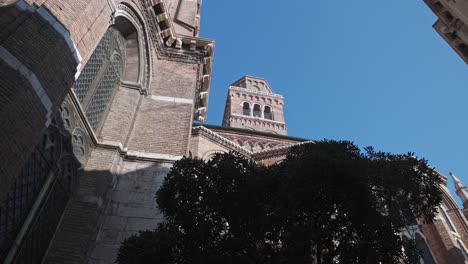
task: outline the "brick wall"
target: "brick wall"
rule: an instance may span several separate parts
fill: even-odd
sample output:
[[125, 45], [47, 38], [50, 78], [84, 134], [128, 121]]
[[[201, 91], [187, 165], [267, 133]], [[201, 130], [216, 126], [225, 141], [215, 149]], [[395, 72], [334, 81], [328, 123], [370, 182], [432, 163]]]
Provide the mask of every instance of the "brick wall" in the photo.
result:
[[[28, 81], [14, 73], [16, 72], [4, 63], [0, 61], [0, 71], [2, 75], [11, 75], [13, 78], [0, 78], [0, 114], [0, 132], [2, 136], [0, 139], [0, 146], [2, 146], [2, 151], [0, 155], [0, 191], [1, 198], [7, 190], [14, 180], [14, 176], [18, 173], [24, 163], [29, 157], [35, 146], [33, 139], [39, 138], [42, 134], [42, 128], [46, 122], [46, 111], [37, 95], [33, 90]], [[31, 114], [36, 115], [36, 119], [30, 119]]]
[[135, 117], [141, 95], [138, 90], [131, 89], [119, 87], [115, 95], [110, 107], [105, 121], [99, 135], [99, 138], [107, 140], [118, 141], [125, 145], [128, 136], [131, 130], [133, 121]]
[[178, 103], [155, 100], [145, 98], [142, 102], [138, 112], [128, 146], [129, 150], [153, 153], [159, 153], [180, 156], [185, 155], [187, 151], [189, 137], [189, 133], [191, 125], [193, 105], [189, 104]]
[[[74, 75], [78, 64], [64, 38], [47, 18], [45, 10], [34, 8], [27, 10], [22, 9], [17, 5], [12, 5], [0, 8], [0, 91], [2, 99], [2, 115], [0, 115], [0, 124], [2, 124], [2, 137], [9, 140], [0, 141], [3, 153], [0, 157], [0, 175], [2, 183], [0, 189], [0, 197], [4, 193], [20, 170], [31, 153], [33, 148], [39, 141], [42, 133], [48, 125], [53, 115], [64, 98], [74, 79]], [[23, 7], [28, 7], [27, 3], [23, 2]]]
[[153, 77], [152, 82], [148, 90], [150, 94], [158, 96], [165, 96], [190, 99], [193, 101], [197, 82], [198, 70], [199, 66], [194, 64], [180, 62], [176, 61], [160, 60], [155, 60], [153, 68]]
[[226, 153], [230, 151], [231, 150], [209, 139], [199, 135], [196, 135], [191, 138], [190, 145], [190, 149], [191, 153], [194, 158], [206, 159], [210, 157], [212, 155], [216, 153]]
[[433, 224], [423, 224], [421, 228], [426, 236], [428, 243], [437, 262], [443, 264], [451, 264], [466, 263], [463, 254], [456, 241], [459, 239], [467, 246], [467, 222], [457, 205], [451, 196], [449, 191], [445, 185], [441, 186], [443, 194], [443, 204], [446, 208], [447, 215], [456, 231], [456, 233], [452, 232], [449, 225], [441, 215], [441, 212], [436, 218]]
[[[135, 1], [127, 3], [140, 17], [135, 19], [141, 26], [142, 34], [135, 38], [126, 38], [126, 54], [129, 59], [125, 65], [130, 69], [124, 73], [124, 81], [139, 81], [140, 91], [125, 84], [118, 88], [107, 114], [97, 141], [90, 141], [91, 154], [81, 174], [77, 190], [66, 209], [43, 263], [113, 263], [117, 247], [124, 238], [140, 229], [154, 228], [161, 217], [155, 208], [154, 195], [170, 166], [170, 162], [162, 164], [123, 161], [127, 152], [143, 152], [179, 156], [187, 154], [194, 105], [193, 101], [199, 80], [201, 54], [200, 50], [185, 51], [180, 49], [161, 52], [160, 40], [152, 35], [157, 29], [147, 25], [155, 21], [146, 21], [140, 12], [147, 12], [139, 6], [143, 1]], [[21, 2], [23, 9], [17, 6], [0, 8], [0, 46], [28, 70], [26, 75], [0, 57], [0, 98], [2, 114], [0, 120], [3, 135], [0, 145], [4, 150], [1, 155], [0, 188], [13, 179], [35, 146], [47, 124], [47, 119], [54, 115], [75, 81], [77, 70], [83, 69], [102, 36], [111, 24], [113, 9], [107, 0], [30, 0]], [[119, 150], [101, 143], [101, 139], [120, 141], [126, 148]], [[37, 82], [43, 87], [44, 93], [39, 95], [27, 77], [32, 75], [37, 76]], [[141, 64], [139, 59], [144, 60], [145, 74], [152, 75], [143, 81], [137, 79]], [[50, 102], [49, 108], [44, 107], [41, 95], [46, 95]], [[144, 50], [136, 49], [135, 40], [142, 41]], [[87, 126], [80, 126], [83, 132]], [[144, 87], [149, 94], [144, 94]]]

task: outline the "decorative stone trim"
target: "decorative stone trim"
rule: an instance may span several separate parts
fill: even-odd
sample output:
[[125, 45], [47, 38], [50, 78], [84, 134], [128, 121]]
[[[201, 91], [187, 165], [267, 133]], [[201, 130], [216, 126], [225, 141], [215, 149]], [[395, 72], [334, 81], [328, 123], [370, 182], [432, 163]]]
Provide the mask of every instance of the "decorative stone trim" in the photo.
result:
[[99, 140], [91, 127], [77, 98], [72, 88], [69, 93], [70, 101], [70, 105], [74, 105], [73, 106], [77, 114], [76, 119], [81, 121], [84, 130], [89, 137], [90, 141], [89, 147], [93, 148], [108, 149], [114, 150], [118, 152], [121, 158], [125, 160], [140, 161], [145, 161], [158, 162], [162, 161], [167, 162], [173, 162], [183, 157], [181, 156], [176, 156], [157, 153], [150, 153], [134, 151], [128, 150], [120, 141], [104, 140]]
[[181, 104], [193, 104], [193, 100], [192, 99], [180, 98], [164, 96], [158, 96], [152, 95], [147, 98], [154, 100], [159, 101], [171, 102]]
[[[123, 17], [132, 23], [135, 28], [137, 32], [138, 38], [138, 49], [142, 53], [138, 54], [140, 64], [139, 65], [139, 69], [140, 67], [137, 83], [140, 84], [140, 93], [147, 95], [146, 87], [149, 85], [149, 77], [151, 70], [151, 65], [148, 59], [147, 49], [149, 45], [146, 40], [147, 40], [144, 36], [145, 32], [144, 27], [133, 10], [128, 6], [124, 4], [118, 4], [112, 8], [113, 10], [113, 20], [118, 17]], [[112, 21], [113, 25], [116, 21]], [[111, 6], [115, 4], [113, 2]], [[112, 0], [107, 0], [112, 2]]]
[[255, 121], [261, 123], [265, 123], [265, 124], [269, 123], [270, 124], [274, 124], [279, 126], [286, 127], [285, 123], [273, 120], [268, 119], [264, 119], [260, 117], [248, 116], [247, 115], [231, 114], [231, 119], [233, 119], [232, 117], [243, 120], [250, 120]]
[[285, 123], [267, 119], [259, 118], [261, 117], [246, 116], [242, 115], [232, 114], [230, 118], [229, 119], [229, 123], [232, 124], [242, 122], [248, 127], [249, 125], [253, 125], [262, 127], [266, 129], [267, 130], [277, 131], [282, 130], [286, 130], [287, 128]]
[[230, 86], [229, 89], [232, 90], [238, 91], [246, 93], [257, 94], [269, 96], [281, 98], [285, 98], [283, 96], [279, 94], [271, 93], [266, 92], [258, 91], [253, 90], [241, 87], [234, 86]]
[[203, 122], [206, 118], [206, 111], [208, 100], [208, 96], [202, 99], [198, 96], [202, 92], [209, 92], [212, 70], [214, 47], [214, 41], [197, 37], [184, 36], [176, 34], [174, 28], [171, 16], [168, 11], [166, 1], [164, 0], [140, 0], [143, 11], [146, 21], [148, 21], [149, 33], [155, 44], [160, 42], [160, 45], [155, 45], [158, 55], [169, 60], [174, 60], [189, 63], [198, 63], [200, 67], [198, 74], [197, 89], [195, 95], [194, 119]]
[[241, 146], [228, 139], [209, 129], [203, 126], [197, 126], [192, 129], [194, 134], [199, 134], [204, 136], [222, 145], [240, 153], [248, 157], [251, 157], [253, 153], [252, 151], [247, 150]]
[[141, 83], [137, 83], [126, 81], [122, 81], [121, 79], [120, 83], [120, 87], [129, 89], [138, 90], [140, 93], [141, 94], [147, 95], [147, 90], [143, 87]]
[[253, 158], [257, 160], [260, 159], [267, 159], [276, 157], [281, 156], [287, 154], [287, 153], [291, 147], [293, 147], [311, 143], [315, 144], [315, 142], [313, 141], [303, 141], [305, 142], [301, 142], [293, 144], [287, 145], [265, 150], [258, 151], [253, 154]]
[[80, 73], [81, 68], [81, 64], [82, 58], [74, 42], [73, 41], [69, 32], [44, 6], [39, 7], [34, 4], [29, 4], [23, 0], [18, 0], [15, 4], [19, 9], [24, 11], [27, 10], [30, 12], [36, 12], [56, 30], [63, 37], [69, 48], [77, 64], [76, 72], [75, 76], [75, 80], [77, 79]]
[[244, 155], [249, 158], [252, 158], [256, 160], [269, 159], [280, 156], [286, 155], [290, 148], [292, 147], [310, 143], [316, 143], [313, 141], [307, 141], [286, 145], [282, 145], [277, 147], [264, 150], [254, 151], [250, 151], [236, 143], [203, 126], [197, 126], [192, 128], [193, 134], [197, 134], [202, 135], [228, 148], [238, 152]]

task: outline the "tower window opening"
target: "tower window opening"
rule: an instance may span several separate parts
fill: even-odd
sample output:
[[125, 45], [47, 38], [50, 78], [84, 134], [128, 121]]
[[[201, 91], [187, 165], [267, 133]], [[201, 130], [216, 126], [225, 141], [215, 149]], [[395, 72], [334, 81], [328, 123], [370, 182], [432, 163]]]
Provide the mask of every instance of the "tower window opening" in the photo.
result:
[[256, 117], [261, 117], [261, 110], [260, 105], [256, 104], [255, 103], [253, 110], [253, 116]]
[[245, 115], [250, 116], [251, 114], [250, 107], [249, 103], [245, 102], [243, 104], [243, 115]]
[[272, 117], [272, 115], [271, 108], [269, 106], [265, 106], [264, 111], [264, 118], [270, 120], [274, 119]]
[[436, 2], [434, 5], [435, 10], [438, 11], [442, 10], [444, 8], [442, 4], [440, 2]]
[[444, 12], [443, 16], [449, 21], [452, 21], [454, 17], [453, 16], [450, 12], [446, 11], [448, 12]]

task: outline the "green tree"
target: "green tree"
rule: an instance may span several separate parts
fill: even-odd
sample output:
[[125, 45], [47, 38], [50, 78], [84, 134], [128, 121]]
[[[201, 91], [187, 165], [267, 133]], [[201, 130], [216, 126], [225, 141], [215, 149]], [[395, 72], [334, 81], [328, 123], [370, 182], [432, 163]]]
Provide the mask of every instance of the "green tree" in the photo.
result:
[[186, 158], [176, 162], [157, 194], [157, 202], [165, 217], [165, 222], [154, 231], [145, 231], [126, 240], [119, 251], [117, 262], [121, 264], [134, 263], [348, 263], [398, 263], [403, 260], [407, 263], [415, 263], [419, 256], [414, 241], [401, 238], [400, 233], [414, 216], [430, 224], [436, 213], [436, 207], [441, 203], [441, 192], [439, 186], [442, 180], [438, 173], [428, 165], [426, 160], [414, 157], [412, 153], [397, 155], [375, 151], [371, 148], [366, 148], [364, 153], [349, 141], [325, 141], [305, 144], [292, 148], [285, 160], [268, 168], [235, 154], [219, 154], [209, 161]]

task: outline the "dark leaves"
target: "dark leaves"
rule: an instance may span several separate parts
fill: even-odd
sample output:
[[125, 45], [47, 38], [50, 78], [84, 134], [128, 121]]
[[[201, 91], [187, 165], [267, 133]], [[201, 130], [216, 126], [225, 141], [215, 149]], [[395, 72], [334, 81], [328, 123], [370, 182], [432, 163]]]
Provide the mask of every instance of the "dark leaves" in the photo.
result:
[[119, 253], [119, 263], [146, 263], [152, 260], [160, 263], [238, 263], [394, 263], [404, 259], [410, 264], [419, 254], [410, 240], [403, 240], [399, 234], [414, 217], [431, 223], [441, 199], [439, 186], [442, 180], [438, 173], [427, 165], [427, 161], [415, 157], [412, 153], [397, 155], [375, 151], [367, 147], [365, 153], [360, 152], [359, 148], [350, 142], [323, 141], [312, 144], [306, 144], [293, 148], [282, 163], [267, 168], [235, 154], [219, 154], [207, 162], [186, 158], [176, 162], [157, 194], [158, 204], [167, 221], [154, 232], [144, 232], [125, 241]]

